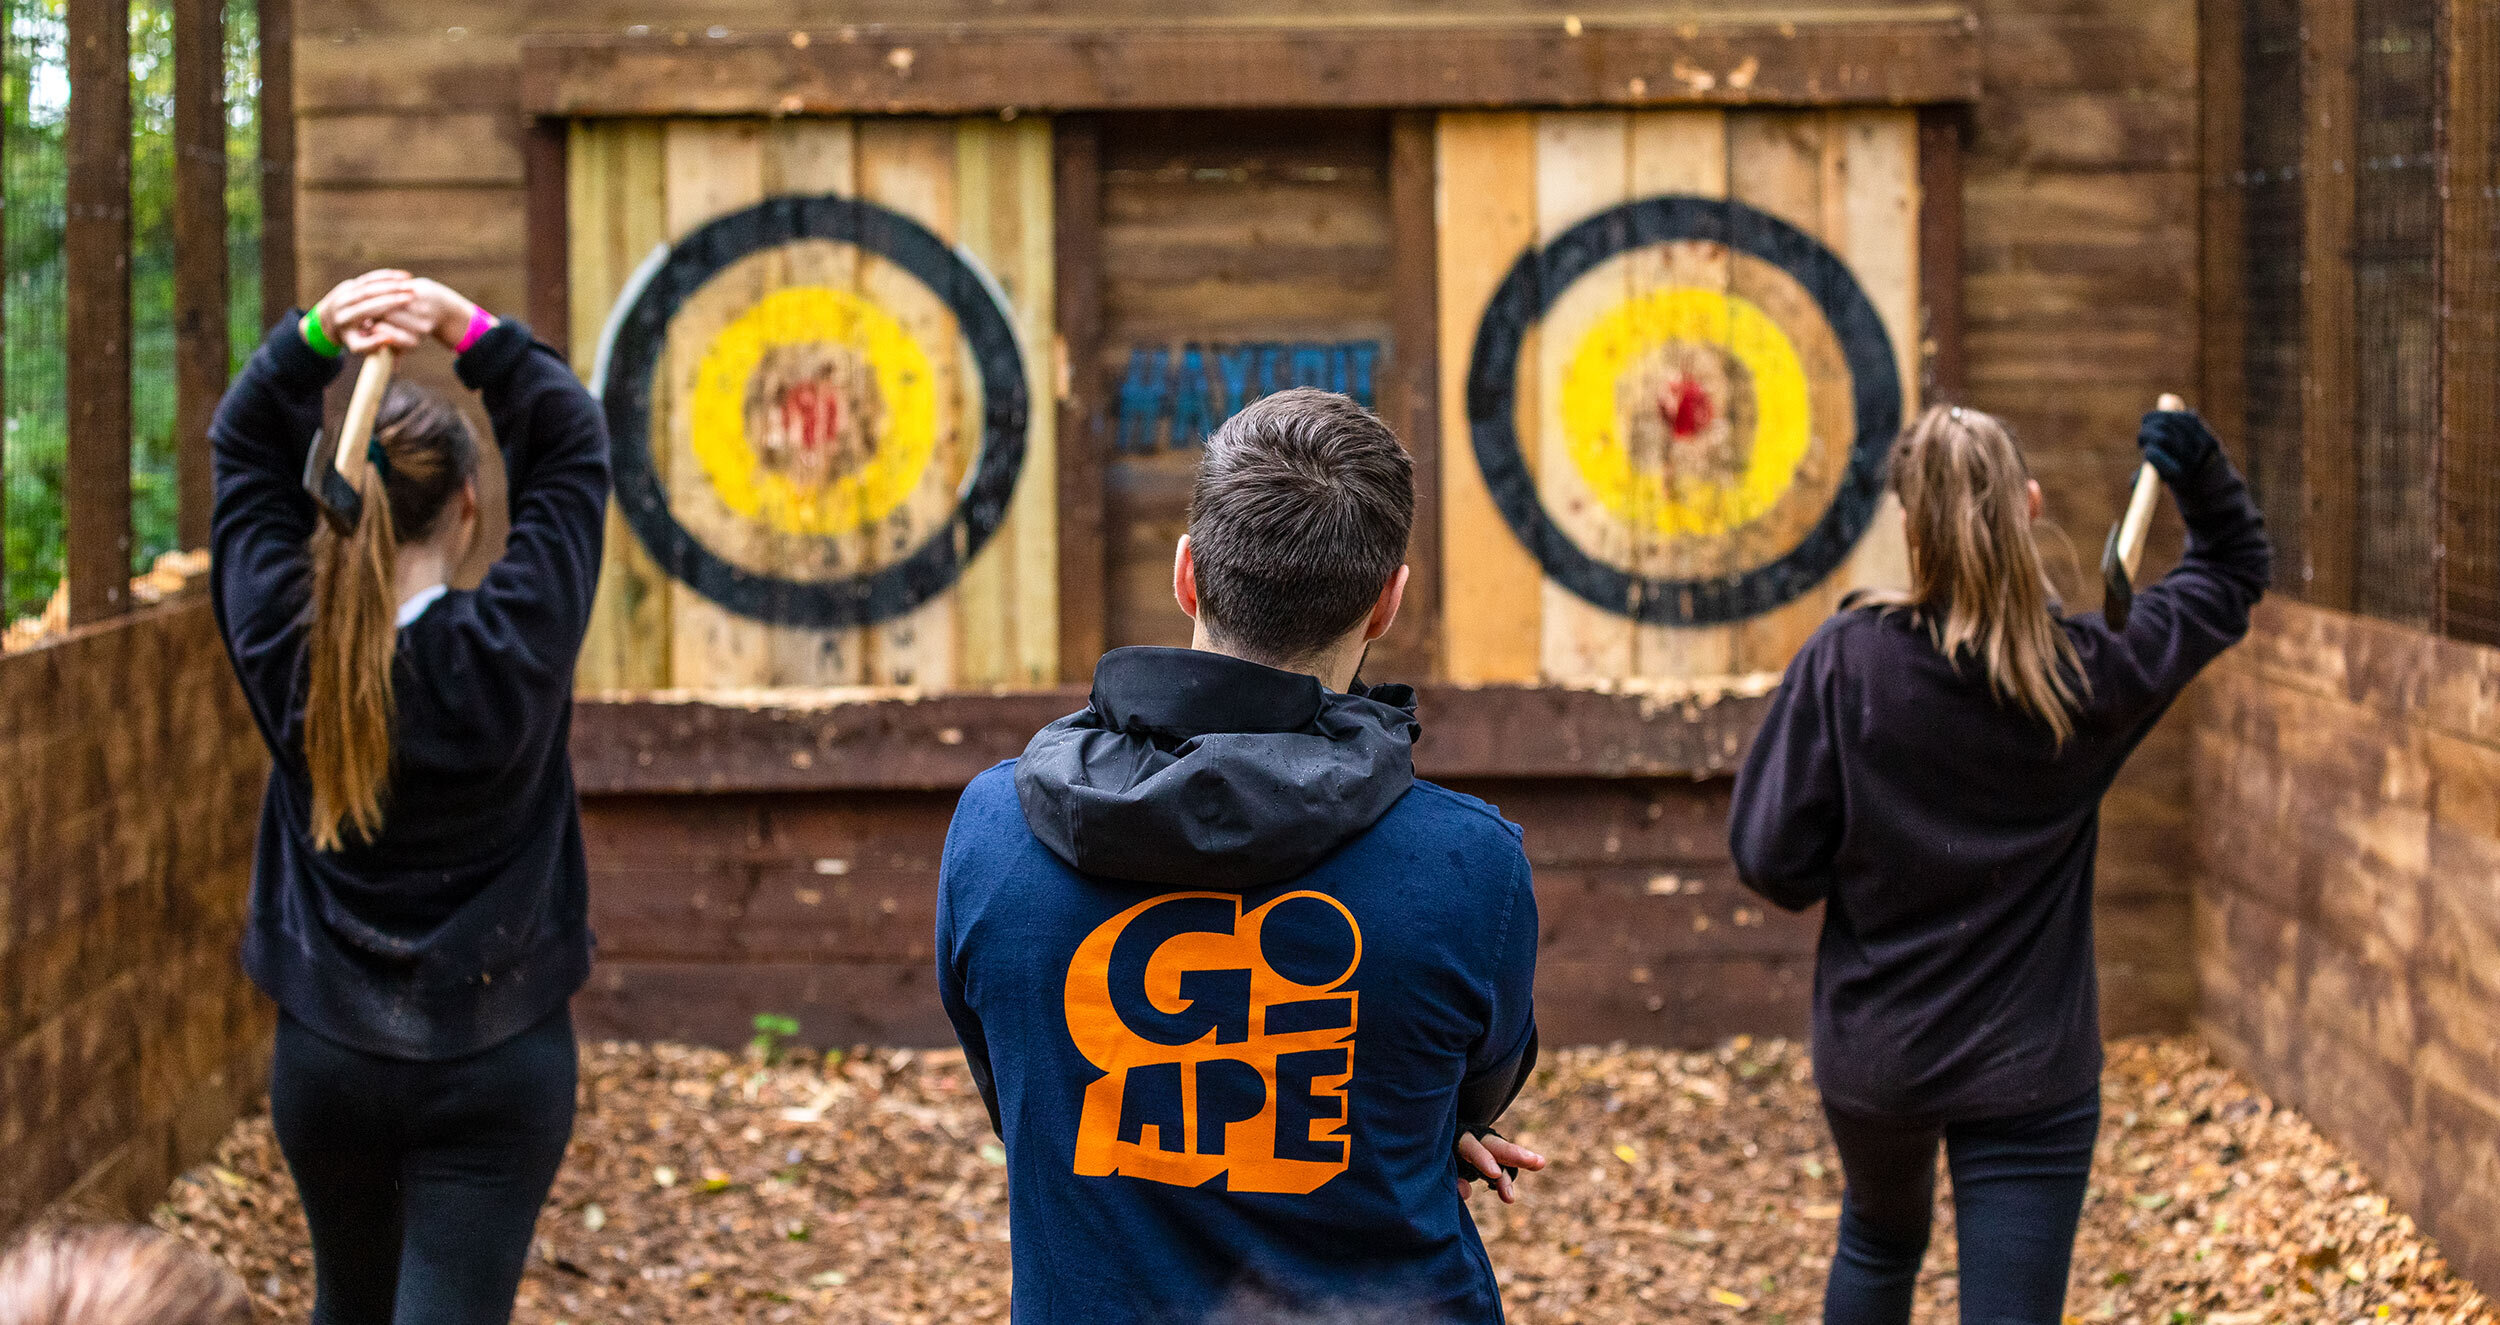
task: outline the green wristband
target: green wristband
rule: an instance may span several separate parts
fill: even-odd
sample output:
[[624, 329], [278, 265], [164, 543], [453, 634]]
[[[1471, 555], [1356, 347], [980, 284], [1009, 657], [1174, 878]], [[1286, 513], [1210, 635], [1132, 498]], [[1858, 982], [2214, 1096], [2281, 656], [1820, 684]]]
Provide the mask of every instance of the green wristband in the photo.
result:
[[300, 324], [300, 333], [308, 347], [324, 357], [338, 357], [341, 353], [341, 347], [331, 341], [321, 324], [317, 310], [306, 312]]

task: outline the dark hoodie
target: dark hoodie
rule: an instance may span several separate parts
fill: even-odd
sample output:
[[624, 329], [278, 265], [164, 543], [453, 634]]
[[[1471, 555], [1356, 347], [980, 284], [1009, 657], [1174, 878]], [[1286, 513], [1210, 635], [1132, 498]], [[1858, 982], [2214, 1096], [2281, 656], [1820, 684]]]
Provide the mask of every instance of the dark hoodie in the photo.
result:
[[1501, 1112], [1532, 1060], [1536, 908], [1519, 831], [1482, 802], [1413, 779], [1410, 747], [1419, 729], [1404, 686], [1333, 694], [1311, 677], [1191, 649], [1117, 649], [1099, 664], [1089, 708], [1044, 728], [1020, 759], [986, 771], [965, 790], [943, 855], [936, 941], [940, 991], [1007, 1148], [1017, 1322], [1201, 1322], [1241, 1288], [1296, 1302], [1387, 1302], [1459, 1323], [1502, 1319], [1492, 1269], [1452, 1181], [1456, 1134]]
[[2189, 536], [2180, 566], [2138, 594], [2125, 632], [2112, 632], [2099, 613], [2060, 618], [2088, 688], [2071, 739], [2059, 746], [2044, 723], [1997, 700], [1980, 671], [1947, 660], [1911, 613], [1864, 607], [1835, 614], [1790, 664], [1735, 785], [1730, 842], [1741, 879], [1771, 901], [1796, 910], [1824, 902], [1813, 1010], [1815, 1077], [1827, 1104], [1842, 1113], [1945, 1122], [2034, 1112], [2094, 1090], [2103, 1067], [2091, 915], [2099, 802], [2132, 751], [2197, 672], [2243, 636], [2270, 575], [2271, 548], [2245, 484], [2218, 451], [2173, 487]]
[[323, 389], [342, 366], [305, 345], [293, 311], [278, 323], [223, 399], [211, 427], [215, 473], [213, 606], [241, 686], [273, 759], [259, 825], [244, 966], [284, 1011], [326, 1038], [375, 1055], [436, 1062], [479, 1053], [539, 1023], [585, 982], [591, 958], [586, 867], [568, 747], [573, 669], [595, 590], [608, 485], [606, 436], [598, 408], [560, 356], [517, 321], [503, 320], [454, 361], [461, 382], [478, 392], [506, 465], [511, 537], [477, 589], [449, 591], [399, 631], [393, 666], [393, 759], [380, 838], [324, 853], [310, 845], [302, 732], [311, 539], [319, 516], [300, 479], [321, 415]]

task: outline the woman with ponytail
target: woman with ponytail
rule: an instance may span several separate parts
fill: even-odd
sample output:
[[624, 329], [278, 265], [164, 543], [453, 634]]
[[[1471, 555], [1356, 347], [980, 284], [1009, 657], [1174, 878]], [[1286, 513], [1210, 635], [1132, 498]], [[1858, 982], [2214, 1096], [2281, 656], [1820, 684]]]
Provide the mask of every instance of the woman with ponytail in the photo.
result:
[[[244, 965], [281, 1010], [270, 1083], [273, 1121], [313, 1234], [318, 1325], [497, 1325], [508, 1320], [538, 1213], [571, 1135], [577, 1061], [567, 1002], [589, 972], [585, 866], [567, 747], [573, 666], [589, 618], [608, 489], [606, 440], [598, 408], [557, 353], [439, 284], [392, 270], [344, 281], [311, 310], [282, 318], [229, 391], [214, 419], [213, 604], [232, 662], [273, 760], [259, 825]], [[328, 527], [301, 481], [341, 351], [416, 350], [429, 335], [454, 353], [457, 378], [478, 395], [508, 475], [510, 538], [474, 590], [449, 585], [478, 537], [477, 440], [459, 403], [407, 381], [383, 396], [359, 485], [362, 513], [345, 535]]]
[[1930, 408], [1897, 441], [1890, 481], [1904, 508], [1911, 587], [1843, 606], [1793, 660], [1738, 777], [1732, 814], [1732, 854], [1745, 884], [1791, 910], [1824, 903], [1813, 1011], [1815, 1073], [1847, 1183], [1823, 1318], [1830, 1325], [1906, 1325], [1931, 1223], [1936, 1153], [1945, 1150], [1957, 1212], [1960, 1308], [1964, 1322], [2059, 1322], [2098, 1123], [2101, 1049], [2092, 927], [2092, 878], [2099, 802], [2126, 759], [2190, 678], [2244, 634], [2269, 575], [2271, 552], [2257, 508], [2211, 432], [2192, 412], [2146, 415], [2138, 444], [2176, 497], [2189, 533], [2182, 564], [2137, 595], [2123, 634], [2096, 613], [2066, 616], [2053, 598], [2032, 530], [2043, 500], [2005, 426], [1975, 409]]

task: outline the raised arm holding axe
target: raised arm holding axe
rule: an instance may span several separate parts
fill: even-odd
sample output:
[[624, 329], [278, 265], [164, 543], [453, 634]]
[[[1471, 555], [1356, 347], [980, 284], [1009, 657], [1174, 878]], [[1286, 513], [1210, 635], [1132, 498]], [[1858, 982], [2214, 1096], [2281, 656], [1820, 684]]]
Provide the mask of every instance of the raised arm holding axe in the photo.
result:
[[[2211, 436], [2187, 409], [2184, 399], [2174, 393], [2161, 394], [2154, 414], [2147, 417], [2143, 442], [2147, 458], [2137, 472], [2125, 512], [2108, 534], [2100, 567], [2104, 585], [2104, 618], [2113, 632], [2125, 632], [2133, 604], [2135, 581], [2167, 466], [2174, 474], [2185, 472], [2198, 457], [2188, 454]], [[2184, 416], [2175, 422], [2162, 416]]]

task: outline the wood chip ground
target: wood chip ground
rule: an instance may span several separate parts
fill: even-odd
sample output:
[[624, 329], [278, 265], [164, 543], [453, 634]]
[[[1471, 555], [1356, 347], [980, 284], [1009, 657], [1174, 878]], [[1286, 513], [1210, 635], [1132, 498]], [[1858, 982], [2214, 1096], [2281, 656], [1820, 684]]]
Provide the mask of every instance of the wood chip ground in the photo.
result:
[[[605, 1044], [585, 1049], [580, 1123], [521, 1291], [517, 1322], [1004, 1322], [1010, 1280], [1003, 1158], [957, 1054], [869, 1051], [777, 1063], [689, 1047]], [[1800, 1045], [1736, 1039], [1709, 1053], [1579, 1049], [1551, 1053], [1509, 1119], [1517, 1136], [1555, 1161], [1513, 1209], [1475, 1202], [1513, 1321], [1528, 1325], [1722, 1320], [1784, 1325], [1815, 1320], [1841, 1190]], [[2251, 1325], [2267, 1322], [2500, 1322], [2492, 1303], [2449, 1272], [2435, 1248], [2326, 1140], [2182, 1038], [2114, 1044], [2105, 1083], [2106, 1117], [2069, 1299], [2070, 1321]], [[310, 1305], [310, 1260], [304, 1228], [265, 1117], [240, 1124], [214, 1159], [177, 1182], [156, 1219], [216, 1250], [245, 1274], [271, 1321], [304, 1321]], [[1953, 1320], [1955, 1261], [1949, 1209], [1941, 1213], [1922, 1286], [1920, 1320]]]

